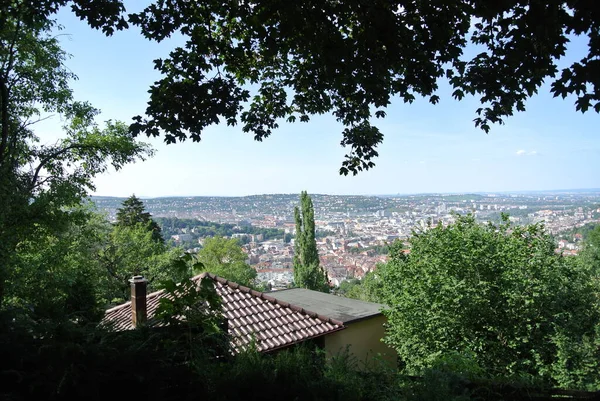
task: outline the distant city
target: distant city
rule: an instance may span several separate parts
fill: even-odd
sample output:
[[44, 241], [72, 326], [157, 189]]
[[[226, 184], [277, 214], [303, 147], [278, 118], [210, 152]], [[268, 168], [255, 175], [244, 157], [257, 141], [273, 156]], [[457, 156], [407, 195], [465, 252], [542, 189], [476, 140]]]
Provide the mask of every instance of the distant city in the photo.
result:
[[[456, 214], [472, 213], [479, 221], [500, 222], [502, 212], [508, 214], [511, 221], [517, 224], [543, 223], [548, 231], [557, 236], [557, 251], [567, 255], [576, 255], [580, 247], [581, 236], [577, 234], [570, 235], [576, 228], [600, 222], [600, 189], [507, 193], [433, 194], [370, 196], [351, 196], [311, 194], [315, 210], [315, 219], [321, 265], [326, 269], [332, 284], [338, 285], [344, 280], [362, 277], [379, 263], [387, 261], [387, 246], [395, 240], [407, 240], [413, 231], [425, 230], [431, 225], [452, 223]], [[185, 219], [185, 223], [171, 226], [165, 239], [192, 251], [201, 246], [206, 235], [208, 222], [229, 225], [232, 236], [240, 239], [248, 256], [248, 262], [257, 270], [259, 280], [281, 288], [292, 282], [293, 236], [295, 230], [294, 209], [299, 200], [299, 194], [270, 194], [239, 197], [170, 197], [143, 199], [147, 209], [155, 218], [163, 217]], [[124, 198], [108, 197], [92, 197], [99, 210], [113, 219]], [[266, 236], [247, 227], [271, 229]], [[280, 234], [282, 238], [272, 238]]]

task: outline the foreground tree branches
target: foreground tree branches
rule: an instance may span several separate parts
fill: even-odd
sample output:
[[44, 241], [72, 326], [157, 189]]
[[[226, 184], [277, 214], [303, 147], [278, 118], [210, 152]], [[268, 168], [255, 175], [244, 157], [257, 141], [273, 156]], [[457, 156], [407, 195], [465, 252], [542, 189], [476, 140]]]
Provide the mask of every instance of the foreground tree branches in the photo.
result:
[[[46, 0], [29, 1], [3, 0], [1, 20], [21, 29], [44, 25], [60, 6], [70, 6], [77, 16], [109, 35], [132, 24], [140, 28], [143, 37], [159, 42], [175, 34], [184, 35], [185, 44], [172, 50], [167, 58], [154, 60], [155, 67], [163, 76], [151, 86], [146, 116], [136, 116], [131, 127], [133, 133], [164, 137], [167, 144], [190, 139], [199, 141], [205, 128], [215, 123], [239, 124], [261, 142], [283, 122], [308, 121], [311, 115], [330, 113], [344, 126], [341, 146], [350, 147], [339, 173], [346, 175], [373, 167], [383, 135], [373, 123], [373, 116], [381, 119], [394, 96], [411, 103], [420, 95], [435, 104], [441, 100], [438, 91], [441, 82], [448, 81], [455, 99], [476, 96], [482, 104], [475, 112], [475, 125], [488, 132], [492, 123], [503, 123], [504, 118], [525, 109], [525, 101], [536, 93], [544, 81], [550, 79], [553, 96], [576, 95], [575, 109], [584, 112], [591, 108], [600, 113], [600, 13], [594, 0], [572, 1], [509, 1], [453, 0], [438, 2], [394, 0], [305, 1], [285, 2], [266, 0], [155, 1], [140, 12], [126, 15], [122, 1]], [[569, 40], [576, 35], [589, 37], [587, 56], [560, 70], [557, 63], [565, 54]], [[11, 40], [2, 44], [5, 54], [14, 54]], [[0, 78], [3, 100], [8, 86], [5, 75]], [[467, 45], [477, 52], [473, 57], [465, 53]], [[10, 55], [3, 63], [12, 64]], [[4, 150], [5, 144], [0, 144], [0, 156]]]
[[[453, 98], [460, 99], [468, 95], [478, 97], [482, 105], [475, 113], [475, 125], [488, 132], [492, 123], [503, 123], [504, 118], [525, 109], [525, 103], [550, 77], [554, 96], [576, 95], [576, 109], [585, 112], [591, 107], [600, 112], [600, 13], [594, 1], [510, 1], [496, 2], [473, 0], [428, 1], [348, 0], [280, 2], [274, 0], [178, 2], [158, 0], [139, 13], [130, 15], [130, 22], [140, 27], [145, 38], [158, 41], [180, 32], [187, 40], [184, 46], [175, 48], [167, 58], [155, 60], [155, 68], [164, 76], [152, 85], [145, 117], [138, 116], [132, 126], [133, 132], [156, 136], [163, 135], [168, 144], [188, 138], [198, 142], [207, 125], [223, 122], [232, 125], [239, 123], [259, 141], [269, 136], [283, 121], [308, 121], [312, 114], [332, 113], [345, 127], [341, 145], [350, 148], [339, 172], [343, 175], [371, 168], [383, 135], [373, 123], [373, 117], [385, 117], [385, 109], [396, 96], [409, 103], [420, 95], [435, 104], [441, 99], [437, 93], [442, 80], [451, 84]], [[570, 38], [576, 35], [589, 36], [588, 55], [559, 72], [558, 60], [564, 56]], [[479, 53], [469, 57], [464, 50], [469, 44]]]
[[[52, 234], [57, 234], [69, 226], [72, 215], [70, 208], [79, 204], [93, 187], [93, 178], [110, 167], [118, 169], [126, 164], [145, 157], [153, 153], [147, 145], [135, 142], [125, 123], [109, 121], [102, 128], [94, 121], [100, 112], [87, 103], [74, 101], [68, 82], [76, 77], [64, 64], [68, 56], [61, 48], [55, 35], [56, 23], [48, 17], [66, 1], [1, 1], [0, 13], [0, 206], [0, 305], [4, 298], [6, 281], [18, 266], [17, 245], [28, 241], [46, 229]], [[35, 123], [48, 117], [52, 112], [63, 117], [65, 137], [52, 144], [44, 143], [39, 132], [34, 132]], [[87, 16], [91, 26], [104, 26], [109, 32], [112, 19], [106, 15], [112, 8], [88, 10], [87, 1], [74, 2], [75, 11]], [[93, 4], [99, 6], [119, 3], [107, 0]]]

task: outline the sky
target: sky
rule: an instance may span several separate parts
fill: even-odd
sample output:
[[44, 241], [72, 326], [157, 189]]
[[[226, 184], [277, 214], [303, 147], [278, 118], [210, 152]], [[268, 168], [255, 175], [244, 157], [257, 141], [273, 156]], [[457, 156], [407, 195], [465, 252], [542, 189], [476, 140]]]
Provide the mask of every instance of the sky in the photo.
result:
[[[440, 91], [441, 102], [434, 106], [422, 98], [409, 105], [396, 98], [387, 109], [387, 118], [375, 121], [385, 136], [374, 168], [355, 176], [340, 176], [338, 172], [347, 150], [340, 146], [343, 127], [331, 116], [313, 117], [309, 123], [281, 123], [279, 129], [262, 142], [255, 142], [251, 133], [243, 133], [241, 127], [213, 126], [206, 130], [200, 143], [190, 141], [168, 145], [160, 138], [139, 137], [157, 150], [152, 159], [126, 166], [118, 171], [111, 170], [96, 179], [95, 195], [156, 197], [165, 196], [238, 196], [269, 193], [297, 193], [306, 189], [309, 193], [370, 195], [387, 194], [483, 192], [600, 188], [600, 146], [599, 130], [600, 116], [592, 111], [584, 114], [575, 111], [574, 98], [560, 99], [552, 97], [546, 84], [526, 105], [527, 111], [507, 118], [504, 126], [493, 125], [489, 135], [474, 126], [473, 120], [478, 103], [474, 97], [455, 102], [445, 84]], [[58, 14], [58, 21], [65, 28], [60, 32], [63, 48], [73, 56], [66, 64], [79, 78], [72, 85], [76, 99], [89, 101], [102, 111], [99, 121], [111, 119], [131, 122], [131, 117], [144, 113], [150, 85], [160, 76], [153, 68], [152, 60], [165, 56], [182, 38], [175, 38], [159, 44], [145, 40], [135, 28], [106, 37], [80, 21], [66, 9]], [[59, 117], [40, 123], [36, 130], [43, 142], [54, 142], [61, 134]], [[573, 38], [567, 57], [560, 65], [564, 67], [587, 52], [587, 42], [582, 38]], [[130, 1], [127, 11], [136, 11], [140, 3]]]

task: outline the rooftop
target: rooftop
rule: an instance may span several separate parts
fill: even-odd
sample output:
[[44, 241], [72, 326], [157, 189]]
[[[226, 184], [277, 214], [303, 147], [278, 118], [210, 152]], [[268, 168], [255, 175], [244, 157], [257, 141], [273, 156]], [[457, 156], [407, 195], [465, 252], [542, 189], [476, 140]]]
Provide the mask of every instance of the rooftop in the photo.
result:
[[[228, 323], [228, 330], [231, 340], [232, 349], [239, 352], [255, 338], [257, 349], [261, 351], [271, 351], [337, 331], [345, 328], [342, 322], [328, 316], [308, 310], [299, 305], [293, 305], [286, 301], [277, 299], [268, 294], [253, 290], [209, 273], [204, 273], [191, 279], [199, 283], [203, 279], [209, 279], [213, 281], [217, 292], [222, 300], [222, 312]], [[105, 311], [103, 323], [108, 324], [115, 330], [133, 330], [131, 304], [130, 301]], [[167, 296], [166, 291], [162, 290], [147, 295], [146, 300], [148, 325], [161, 325], [155, 320], [155, 315], [160, 299]]]
[[271, 292], [267, 294], [280, 301], [284, 301], [297, 306], [311, 310], [317, 313], [340, 321], [344, 324], [366, 319], [376, 316], [382, 315], [381, 310], [387, 306], [376, 303], [357, 300], [310, 290], [301, 288], [295, 288], [284, 290]]

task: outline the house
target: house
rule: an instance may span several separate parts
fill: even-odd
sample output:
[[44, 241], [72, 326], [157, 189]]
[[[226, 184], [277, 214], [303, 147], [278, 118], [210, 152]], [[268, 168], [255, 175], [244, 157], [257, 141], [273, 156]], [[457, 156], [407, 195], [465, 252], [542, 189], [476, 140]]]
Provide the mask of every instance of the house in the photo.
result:
[[385, 305], [357, 300], [301, 288], [295, 288], [273, 292], [269, 294], [278, 300], [305, 309], [309, 309], [322, 316], [326, 316], [342, 323], [344, 329], [322, 335], [321, 342], [322, 348], [331, 356], [336, 354], [348, 347], [350, 351], [361, 365], [369, 362], [373, 356], [379, 355], [383, 359], [394, 365], [398, 362], [396, 352], [381, 341], [385, 334], [384, 324], [388, 321], [381, 311]]
[[[226, 318], [232, 349], [238, 353], [253, 342], [259, 352], [270, 352], [286, 348], [312, 339], [330, 355], [334, 355], [348, 347], [358, 361], [364, 361], [378, 353], [393, 364], [396, 360], [396, 353], [380, 341], [384, 334], [384, 326], [385, 318], [380, 311], [383, 305], [340, 297], [304, 289], [294, 289], [265, 293], [253, 290], [209, 273], [204, 273], [191, 279], [199, 284], [202, 279], [211, 280], [222, 301], [222, 314]], [[163, 290], [146, 294], [147, 281], [142, 276], [136, 276], [131, 281], [132, 297], [130, 301], [107, 310], [102, 323], [111, 325], [115, 330], [130, 330], [141, 324], [152, 325], [157, 323], [154, 318], [161, 298], [166, 297], [167, 293]]]

